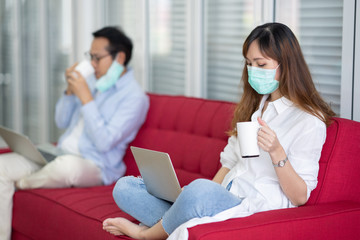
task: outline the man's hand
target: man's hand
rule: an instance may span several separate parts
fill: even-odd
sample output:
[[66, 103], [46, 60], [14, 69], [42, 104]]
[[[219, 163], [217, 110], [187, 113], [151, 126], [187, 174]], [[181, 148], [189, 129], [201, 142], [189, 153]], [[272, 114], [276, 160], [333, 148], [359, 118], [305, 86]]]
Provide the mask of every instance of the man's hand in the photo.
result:
[[93, 100], [90, 90], [86, 82], [86, 81], [81, 74], [77, 71], [75, 69], [78, 63], [75, 63], [74, 65], [67, 69], [65, 74], [68, 85], [67, 89], [66, 90], [66, 94], [71, 95], [69, 94], [74, 94], [79, 98], [83, 105]]
[[[75, 69], [78, 64], [77, 62], [70, 67], [66, 69], [65, 74], [66, 81], [68, 84], [68, 80], [72, 75]], [[69, 84], [67, 86], [66, 93], [67, 95], [71, 95], [74, 94], [71, 90]]]

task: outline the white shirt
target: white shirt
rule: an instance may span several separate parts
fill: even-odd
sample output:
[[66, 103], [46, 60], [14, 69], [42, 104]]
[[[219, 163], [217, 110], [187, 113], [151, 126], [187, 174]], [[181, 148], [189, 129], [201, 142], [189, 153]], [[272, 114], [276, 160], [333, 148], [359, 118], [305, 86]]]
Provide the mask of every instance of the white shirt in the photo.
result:
[[[275, 209], [294, 207], [281, 189], [272, 161], [268, 153], [260, 150], [260, 156], [255, 158], [243, 158], [241, 157], [239, 144], [236, 137], [232, 136], [220, 156], [220, 160], [223, 167], [227, 167], [231, 170], [225, 177], [221, 185], [226, 187], [230, 181], [233, 181], [230, 192], [243, 199], [241, 204], [230, 209], [224, 211], [212, 217], [196, 218], [189, 221], [181, 225], [170, 235], [169, 239], [187, 239], [188, 234], [187, 228], [203, 223], [222, 221], [230, 218], [245, 217], [257, 212]], [[269, 95], [265, 95], [262, 99], [258, 110], [252, 114], [251, 121], [257, 121], [257, 117], [261, 117], [276, 134], [279, 141], [286, 153], [291, 164], [296, 172], [305, 182], [307, 186], [307, 198], [312, 190], [316, 187], [321, 151], [326, 138], [326, 125], [316, 117], [298, 108], [289, 100], [283, 97], [273, 102], [269, 102], [268, 106], [262, 116], [261, 115], [265, 102]]]
[[[318, 163], [326, 136], [326, 125], [316, 117], [298, 108], [289, 100], [284, 97], [269, 103], [262, 117], [261, 113], [268, 95], [265, 95], [262, 99], [259, 109], [251, 116], [251, 121], [257, 121], [257, 117], [261, 117], [275, 133], [287, 156], [294, 169], [297, 173], [305, 182], [307, 186], [307, 197], [309, 197], [311, 191], [317, 186], [317, 178], [319, 167]], [[241, 198], [247, 198], [260, 200], [266, 205], [263, 210], [275, 209], [293, 207], [293, 206], [281, 189], [270, 155], [262, 150], [260, 150], [260, 156], [255, 158], [242, 158], [240, 152], [239, 144], [236, 137], [230, 137], [227, 145], [221, 155], [221, 160], [222, 166], [231, 169], [224, 179], [222, 185], [226, 187], [229, 182], [233, 180], [232, 187], [229, 191]]]
[[65, 138], [59, 147], [64, 151], [75, 155], [81, 156], [81, 154], [79, 148], [79, 144], [80, 138], [83, 132], [84, 126], [84, 121], [81, 115], [79, 118], [79, 120], [76, 125], [72, 130], [70, 134]]

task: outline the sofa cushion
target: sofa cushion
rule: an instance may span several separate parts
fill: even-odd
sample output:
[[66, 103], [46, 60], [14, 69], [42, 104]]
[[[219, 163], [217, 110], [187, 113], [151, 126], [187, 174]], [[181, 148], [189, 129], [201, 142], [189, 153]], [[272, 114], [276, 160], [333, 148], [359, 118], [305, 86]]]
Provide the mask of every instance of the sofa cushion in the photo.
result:
[[13, 230], [14, 234], [13, 239], [35, 239], [39, 240], [58, 239], [118, 239], [113, 236], [105, 233], [102, 229], [102, 221], [109, 217], [125, 217], [130, 220], [135, 221], [134, 219], [120, 210], [113, 201], [112, 194], [113, 185], [100, 187], [84, 188], [50, 189], [37, 189], [33, 190], [19, 191], [14, 195], [13, 222]]
[[357, 202], [343, 201], [296, 208], [273, 210], [254, 214], [248, 217], [232, 219], [216, 223], [205, 224], [196, 226], [189, 229], [189, 240], [207, 240], [230, 239], [253, 240], [265, 239], [269, 240], [290, 239], [294, 240], [321, 239], [333, 240], [344, 239], [359, 239], [360, 231], [358, 224], [360, 217], [360, 204]]
[[311, 194], [310, 198], [307, 205], [319, 204], [320, 203], [340, 201], [360, 201], [360, 184], [353, 179], [359, 179], [360, 165], [360, 156], [358, 155], [360, 152], [360, 122], [339, 118], [334, 118], [334, 122], [327, 130], [327, 138], [322, 151], [320, 162], [320, 168], [318, 178], [318, 186]]

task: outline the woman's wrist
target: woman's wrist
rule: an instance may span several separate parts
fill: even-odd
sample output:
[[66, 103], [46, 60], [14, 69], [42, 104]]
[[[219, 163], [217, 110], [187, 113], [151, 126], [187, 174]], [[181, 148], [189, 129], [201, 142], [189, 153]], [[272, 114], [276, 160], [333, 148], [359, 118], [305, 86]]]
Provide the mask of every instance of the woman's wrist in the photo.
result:
[[287, 159], [287, 156], [283, 148], [281, 147], [279, 150], [269, 153], [273, 164], [276, 165], [281, 161], [285, 159], [286, 157]]

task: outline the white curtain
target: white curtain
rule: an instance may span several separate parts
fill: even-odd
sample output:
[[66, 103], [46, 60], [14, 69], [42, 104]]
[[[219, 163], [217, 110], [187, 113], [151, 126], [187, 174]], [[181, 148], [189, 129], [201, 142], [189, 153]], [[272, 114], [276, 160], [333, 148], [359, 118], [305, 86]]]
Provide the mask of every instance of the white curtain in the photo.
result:
[[205, 23], [206, 29], [205, 44], [206, 64], [205, 68], [207, 91], [207, 97], [211, 99], [217, 99], [238, 102], [242, 93], [241, 82], [242, 71], [244, 64], [244, 59], [242, 53], [242, 46], [245, 39], [254, 27], [255, 18], [254, 0], [226, 0], [222, 1], [216, 0], [208, 0], [206, 3], [206, 10], [207, 8]]
[[14, 88], [13, 74], [15, 70], [13, 62], [14, 60], [14, 54], [13, 56], [15, 42], [12, 40], [15, 39], [14, 32], [12, 31], [12, 27], [14, 24], [15, 19], [14, 18], [12, 2], [9, 0], [2, 0], [0, 3], [0, 32], [1, 36], [0, 41], [0, 103], [0, 124], [12, 128], [14, 127], [13, 122], [13, 114], [11, 114], [13, 104]]
[[28, 136], [36, 143], [48, 141], [57, 141], [60, 131], [55, 127], [54, 118], [55, 104], [57, 99], [65, 88], [64, 71], [69, 65], [69, 58], [71, 45], [71, 7], [70, 0], [55, 0], [51, 1], [41, 0], [0, 0], [1, 34], [0, 49], [1, 53], [0, 74], [2, 80], [1, 89], [1, 113], [0, 124], [19, 131]]
[[186, 52], [186, 38], [187, 34], [186, 25], [186, 1], [182, 0], [152, 0], [149, 5], [150, 9], [149, 19], [150, 25], [150, 70], [151, 74], [150, 85], [150, 90], [159, 93], [178, 95], [185, 95], [185, 80], [186, 70], [185, 66]]
[[304, 55], [311, 72], [314, 81], [318, 90], [326, 101], [331, 104], [334, 111], [339, 114], [340, 112], [341, 74], [342, 52], [343, 7], [343, 0], [277, 0], [278, 4], [276, 14], [277, 20], [286, 24], [293, 29], [300, 43]]

